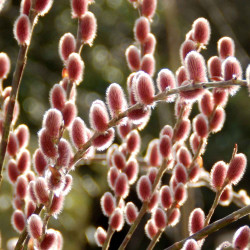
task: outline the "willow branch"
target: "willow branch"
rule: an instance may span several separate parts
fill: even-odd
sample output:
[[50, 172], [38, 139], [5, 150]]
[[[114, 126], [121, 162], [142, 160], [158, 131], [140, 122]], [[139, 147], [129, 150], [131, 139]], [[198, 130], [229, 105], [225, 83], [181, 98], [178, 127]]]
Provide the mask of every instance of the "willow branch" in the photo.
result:
[[185, 242], [190, 239], [193, 239], [197, 241], [202, 239], [211, 234], [228, 225], [232, 223], [249, 214], [250, 214], [250, 205], [248, 205], [219, 220], [218, 220], [207, 226], [201, 230], [194, 234], [180, 241], [165, 249], [166, 250], [174, 250], [181, 249]]

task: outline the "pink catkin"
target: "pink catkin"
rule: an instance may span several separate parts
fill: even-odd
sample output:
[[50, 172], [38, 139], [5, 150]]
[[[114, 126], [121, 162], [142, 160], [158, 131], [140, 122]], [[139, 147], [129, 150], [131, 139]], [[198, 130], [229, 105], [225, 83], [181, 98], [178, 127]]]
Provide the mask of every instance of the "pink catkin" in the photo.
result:
[[28, 16], [29, 14], [30, 9], [31, 5], [31, 0], [22, 0], [20, 8], [20, 13], [24, 14]]
[[39, 239], [42, 235], [43, 222], [42, 221], [41, 217], [35, 214], [33, 214], [33, 216], [32, 214], [28, 220], [28, 222], [27, 229], [29, 234], [31, 238], [35, 239]]
[[160, 192], [160, 201], [163, 208], [166, 209], [170, 208], [171, 204], [172, 206], [173, 201], [173, 197], [171, 189], [170, 190], [169, 186], [164, 185], [166, 186], [162, 186]]
[[162, 69], [158, 74], [157, 80], [157, 84], [159, 91], [163, 92], [166, 88], [172, 89], [173, 88], [176, 86], [176, 81], [173, 73], [168, 69]]
[[175, 178], [178, 183], [182, 183], [184, 184], [188, 181], [188, 177], [186, 169], [182, 164], [177, 164], [176, 168], [175, 166], [175, 170], [174, 172]]
[[203, 44], [208, 44], [210, 37], [211, 32], [209, 22], [204, 18], [199, 18], [195, 20], [192, 27], [193, 29], [193, 37], [196, 42]]
[[10, 132], [9, 136], [9, 140], [7, 146], [7, 151], [9, 155], [13, 157], [14, 156], [17, 154], [19, 147], [19, 143], [16, 135], [12, 132]]
[[170, 226], [174, 226], [179, 222], [181, 214], [179, 208], [174, 208], [168, 216], [168, 225]]
[[202, 209], [198, 208], [195, 208], [191, 213], [189, 217], [189, 231], [190, 235], [191, 235], [201, 230], [204, 226], [205, 219], [205, 215]]
[[16, 195], [21, 199], [25, 199], [25, 198], [27, 194], [28, 188], [28, 182], [26, 178], [22, 175], [18, 177], [16, 183]]
[[116, 179], [114, 191], [115, 191], [115, 195], [119, 197], [126, 198], [129, 192], [129, 187], [127, 175], [124, 173], [120, 173]]
[[27, 147], [27, 146], [29, 142], [30, 137], [30, 133], [28, 127], [24, 124], [20, 124], [22, 125], [19, 125], [15, 131], [15, 133], [17, 137], [19, 144], [20, 149]]
[[44, 178], [42, 177], [40, 177], [36, 180], [34, 188], [35, 190], [35, 195], [37, 199], [38, 199], [40, 203], [46, 205], [49, 201], [49, 192], [48, 187]]
[[57, 138], [59, 135], [60, 129], [62, 125], [62, 116], [61, 112], [56, 109], [50, 109], [45, 113], [43, 121], [43, 127], [45, 127], [47, 129], [48, 133], [51, 137], [53, 137]]
[[193, 121], [193, 129], [198, 135], [199, 136], [203, 138], [206, 138], [208, 136], [209, 130], [207, 118], [202, 114], [200, 114], [196, 116]]
[[16, 162], [13, 159], [9, 160], [9, 161], [7, 165], [7, 169], [8, 177], [10, 181], [10, 182], [14, 184], [16, 181], [20, 173], [17, 168]]
[[224, 124], [225, 120], [225, 118], [226, 114], [224, 109], [220, 107], [218, 107], [215, 112], [210, 122], [210, 127], [211, 131], [215, 133], [216, 132], [220, 131], [222, 128]]
[[169, 137], [171, 140], [173, 136], [173, 129], [170, 125], [166, 125], [161, 129], [160, 133], [160, 137], [164, 135], [170, 136]]
[[197, 47], [195, 42], [190, 40], [187, 40], [183, 42], [180, 48], [180, 57], [183, 65], [185, 61], [185, 59], [188, 53], [192, 51], [196, 51], [196, 49]]
[[24, 151], [23, 149], [23, 151], [19, 153], [17, 161], [17, 167], [20, 172], [23, 173], [29, 169], [30, 167], [30, 153], [29, 151], [25, 149]]
[[15, 210], [13, 214], [11, 219], [12, 223], [13, 226], [15, 230], [19, 233], [20, 233], [24, 230], [26, 222], [25, 219], [25, 217], [22, 211], [20, 210]]
[[218, 51], [220, 58], [224, 60], [225, 59], [230, 56], [234, 56], [235, 51], [235, 47], [234, 42], [232, 39], [233, 38], [227, 37], [223, 37], [218, 41], [217, 48], [218, 46]]
[[250, 230], [249, 226], [245, 225], [245, 226], [240, 227], [235, 233], [233, 237], [233, 241], [232, 242], [233, 246], [235, 249], [239, 249], [241, 250], [246, 249], [249, 243], [250, 237]]
[[130, 45], [127, 49], [125, 53], [127, 62], [129, 67], [131, 71], [138, 71], [140, 68], [141, 61], [140, 58], [140, 53], [139, 49], [135, 46], [134, 45]]
[[26, 218], [29, 218], [34, 212], [36, 208], [36, 204], [31, 200], [30, 199], [27, 203], [26, 201], [25, 212]]
[[68, 75], [70, 79], [78, 84], [82, 81], [83, 74], [84, 70], [84, 63], [81, 58], [79, 54], [77, 53], [71, 53], [67, 60], [66, 64]]
[[139, 180], [137, 184], [137, 194], [139, 198], [141, 201], [145, 201], [149, 200], [150, 196], [151, 196], [151, 192], [152, 186], [150, 181], [148, 177], [146, 176], [142, 176]]
[[131, 154], [137, 154], [139, 152], [141, 145], [141, 138], [137, 130], [132, 130], [134, 131], [131, 131], [128, 135], [126, 139], [127, 147], [128, 152]]
[[213, 96], [212, 95], [210, 91], [205, 91], [202, 97], [199, 102], [199, 108], [200, 110], [204, 115], [209, 117], [212, 113], [214, 106]]
[[72, 14], [73, 18], [79, 18], [83, 16], [81, 15], [84, 15], [88, 9], [88, 0], [71, 0], [71, 2]]
[[153, 218], [156, 226], [161, 230], [163, 230], [165, 228], [167, 224], [167, 220], [165, 212], [160, 208], [157, 208], [153, 215]]
[[213, 91], [213, 98], [215, 105], [219, 105], [223, 107], [225, 106], [228, 100], [228, 94], [227, 90], [218, 88], [214, 88]]
[[112, 214], [109, 220], [109, 224], [113, 230], [120, 231], [123, 227], [124, 223], [124, 219], [122, 211], [120, 208], [116, 208], [114, 212]]
[[171, 156], [172, 150], [172, 145], [170, 137], [167, 135], [163, 135], [160, 137], [159, 144], [159, 151], [160, 153], [163, 158], [167, 158]]
[[51, 203], [49, 210], [49, 213], [54, 216], [58, 215], [62, 210], [64, 201], [64, 197], [66, 197], [62, 194], [57, 195], [59, 196], [55, 195], [54, 195], [52, 200]]
[[152, 16], [154, 16], [157, 4], [157, 0], [143, 0], [141, 5], [141, 9], [142, 15], [149, 18], [150, 19], [154, 17]]
[[208, 70], [211, 80], [215, 80], [216, 81], [221, 79], [222, 75], [222, 70], [221, 65], [222, 67], [222, 62], [220, 58], [218, 56], [214, 56], [209, 59], [207, 65], [208, 63]]
[[51, 90], [50, 93], [50, 99], [51, 105], [52, 107], [57, 109], [61, 111], [64, 108], [66, 100], [66, 94], [63, 88], [63, 87], [58, 84], [55, 84]]
[[151, 54], [147, 54], [145, 55], [144, 55], [141, 61], [141, 70], [148, 74], [152, 77], [154, 75], [155, 69], [155, 60], [153, 55]]
[[59, 54], [62, 60], [65, 61], [66, 61], [71, 53], [75, 52], [76, 44], [76, 42], [74, 36], [70, 33], [65, 33], [61, 38], [59, 42]]
[[136, 20], [134, 28], [134, 32], [135, 38], [138, 42], [143, 43], [144, 43], [150, 31], [150, 25], [148, 19], [144, 17], [140, 17], [140, 18]]
[[193, 239], [190, 239], [186, 241], [182, 249], [183, 250], [200, 250], [200, 247], [197, 242]]
[[40, 244], [39, 248], [42, 250], [47, 250], [51, 249], [56, 242], [56, 236], [57, 238], [55, 231], [56, 233], [56, 231], [52, 229], [48, 229], [43, 239]]
[[73, 101], [70, 101], [66, 102], [64, 107], [62, 111], [63, 118], [64, 124], [65, 127], [69, 127], [71, 125], [77, 114], [77, 109], [75, 103], [71, 102]]
[[210, 175], [211, 180], [211, 184], [212, 186], [215, 190], [219, 190], [223, 185], [226, 177], [227, 171], [227, 166], [225, 162], [221, 161], [220, 161], [216, 163], [212, 167]]
[[189, 151], [186, 147], [182, 146], [178, 151], [177, 153], [177, 157], [178, 161], [182, 164], [183, 164], [187, 169], [191, 163], [192, 159], [191, 153]]
[[149, 239], [153, 239], [153, 237], [157, 234], [158, 230], [158, 228], [157, 228], [153, 219], [150, 219], [145, 226], [145, 232], [146, 234]]
[[71, 158], [73, 153], [72, 150], [71, 146], [67, 140], [63, 139], [61, 139], [58, 145], [58, 156], [59, 154], [57, 161], [57, 166], [62, 166], [67, 167], [69, 165], [70, 161]]
[[102, 247], [102, 246], [104, 243], [106, 239], [107, 235], [106, 231], [101, 227], [98, 227], [96, 231], [94, 237], [95, 235], [95, 240], [98, 246], [101, 247]]
[[112, 216], [111, 215], [115, 209], [116, 208], [115, 199], [111, 193], [109, 192], [107, 192], [102, 196], [101, 201], [101, 207], [104, 215], [108, 216]]
[[158, 139], [154, 139], [149, 143], [146, 155], [146, 159], [149, 165], [152, 166], [159, 166], [161, 163], [161, 156], [159, 150], [159, 141]]
[[139, 166], [136, 160], [130, 158], [130, 159], [127, 163], [125, 170], [125, 174], [127, 175], [128, 179], [130, 185], [134, 183], [136, 181], [138, 174], [139, 170]]
[[34, 8], [38, 13], [38, 14], [43, 16], [44, 15], [48, 12], [52, 5], [53, 1], [51, 0], [36, 0], [36, 2]]
[[148, 204], [148, 211], [152, 212], [157, 208], [159, 201], [159, 191], [155, 191], [151, 197], [151, 198]]
[[137, 217], [138, 213], [138, 208], [133, 204], [135, 203], [129, 202], [128, 202], [125, 207], [124, 210], [125, 218], [126, 222], [130, 225], [134, 222]]
[[14, 34], [15, 38], [21, 46], [22, 45], [28, 45], [30, 41], [31, 27], [30, 21], [28, 16], [24, 14], [21, 14], [16, 21], [14, 25]]
[[81, 118], [77, 117], [78, 118], [75, 118], [72, 124], [71, 129], [71, 138], [75, 147], [79, 149], [87, 140], [87, 137], [86, 126], [84, 122]]
[[0, 55], [0, 79], [2, 79], [6, 78], [10, 70], [10, 60], [7, 54], [3, 52], [1, 52]]
[[174, 194], [174, 198], [176, 202], [180, 205], [183, 205], [187, 199], [187, 190], [183, 183], [178, 183], [175, 189]]
[[155, 49], [156, 45], [156, 40], [155, 36], [151, 33], [149, 33], [145, 41], [144, 40], [143, 49], [144, 54], [154, 54]]
[[108, 148], [112, 143], [114, 139], [115, 133], [113, 128], [109, 128], [111, 129], [108, 129], [105, 133], [100, 135], [93, 140], [92, 143], [92, 144], [97, 150], [102, 151]]
[[33, 157], [33, 164], [36, 172], [41, 176], [45, 175], [44, 174], [48, 163], [46, 158], [42, 151], [40, 150], [42, 149], [37, 149], [34, 154]]
[[180, 123], [179, 127], [176, 131], [175, 135], [175, 139], [178, 141], [186, 141], [184, 140], [188, 137], [190, 130], [191, 125], [190, 124], [190, 120], [188, 119], [183, 119]]

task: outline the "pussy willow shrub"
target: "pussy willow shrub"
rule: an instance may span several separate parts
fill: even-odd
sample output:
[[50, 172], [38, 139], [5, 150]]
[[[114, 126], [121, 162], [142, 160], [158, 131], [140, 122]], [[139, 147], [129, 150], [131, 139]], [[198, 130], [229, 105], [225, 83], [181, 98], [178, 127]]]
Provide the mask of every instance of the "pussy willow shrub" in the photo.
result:
[[[233, 151], [230, 161], [226, 161], [224, 156], [212, 166], [203, 166], [203, 156], [210, 138], [222, 130], [226, 117], [225, 107], [230, 99], [242, 86], [249, 92], [250, 84], [250, 65], [244, 70], [235, 55], [236, 48], [231, 37], [221, 37], [217, 44], [217, 53], [206, 60], [202, 54], [209, 44], [211, 33], [209, 21], [202, 17], [195, 20], [180, 47], [180, 66], [175, 73], [169, 68], [157, 69], [154, 55], [157, 39], [151, 30], [157, 5], [157, 0], [130, 0], [131, 10], [136, 9], [139, 15], [134, 23], [134, 41], [125, 51], [126, 60], [131, 73], [127, 76], [126, 89], [117, 83], [111, 83], [101, 98], [92, 102], [87, 121], [79, 117], [76, 103], [78, 86], [84, 82], [85, 63], [81, 56], [82, 47], [94, 45], [97, 32], [97, 22], [101, 23], [91, 11], [92, 0], [71, 0], [72, 19], [78, 20], [77, 36], [67, 32], [58, 40], [60, 57], [63, 65], [61, 81], [54, 84], [50, 91], [50, 108], [45, 112], [38, 136], [38, 147], [32, 155], [29, 149], [29, 124], [18, 124], [19, 111], [18, 94], [26, 62], [33, 31], [40, 20], [51, 9], [53, 0], [22, 0], [20, 7], [20, 14], [14, 24], [14, 36], [20, 48], [11, 86], [3, 87], [10, 70], [10, 59], [5, 52], [0, 52], [1, 108], [0, 130], [1, 134], [0, 158], [1, 178], [4, 171], [12, 188], [13, 212], [10, 221], [19, 235], [8, 242], [8, 249], [63, 249], [63, 236], [59, 228], [52, 229], [49, 224], [51, 217], [57, 218], [63, 215], [63, 203], [69, 194], [73, 184], [72, 172], [78, 167], [81, 160], [88, 164], [97, 161], [106, 166], [109, 190], [104, 190], [99, 204], [103, 213], [108, 219], [108, 224], [98, 226], [94, 234], [97, 246], [107, 249], [120, 230], [126, 231], [119, 249], [126, 248], [138, 225], [142, 226], [148, 239], [148, 249], [157, 248], [157, 242], [177, 226], [182, 219], [187, 219], [186, 223], [190, 237], [173, 245], [168, 249], [202, 249], [207, 235], [250, 213], [250, 199], [246, 190], [235, 191], [235, 187], [242, 178], [247, 166], [247, 157], [238, 150], [237, 144], [232, 145]], [[141, 132], [147, 125], [160, 102], [165, 104], [174, 103], [175, 125], [165, 124], [158, 133], [157, 137], [147, 142], [147, 149], [145, 155], [141, 150], [142, 143]], [[186, 218], [182, 207], [194, 198], [189, 190], [205, 186], [214, 192], [214, 199], [208, 212], [197, 206]], [[224, 242], [217, 248], [246, 249], [249, 244], [250, 228], [246, 225], [240, 227], [229, 241]], [[210, 223], [217, 205], [228, 206], [233, 202], [241, 209], [218, 222]], [[193, 107], [199, 107], [194, 117], [190, 115]]]

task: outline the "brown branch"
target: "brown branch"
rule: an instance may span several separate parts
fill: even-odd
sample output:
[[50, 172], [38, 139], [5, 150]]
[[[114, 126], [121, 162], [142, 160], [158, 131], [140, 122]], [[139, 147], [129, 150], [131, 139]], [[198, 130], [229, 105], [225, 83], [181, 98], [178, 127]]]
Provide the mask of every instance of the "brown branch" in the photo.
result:
[[190, 239], [193, 239], [197, 241], [202, 239], [224, 227], [232, 223], [249, 214], [250, 214], [250, 205], [248, 205], [219, 220], [216, 221], [204, 228], [198, 232], [180, 241], [175, 243], [171, 246], [165, 249], [166, 250], [174, 250], [181, 249], [185, 242]]

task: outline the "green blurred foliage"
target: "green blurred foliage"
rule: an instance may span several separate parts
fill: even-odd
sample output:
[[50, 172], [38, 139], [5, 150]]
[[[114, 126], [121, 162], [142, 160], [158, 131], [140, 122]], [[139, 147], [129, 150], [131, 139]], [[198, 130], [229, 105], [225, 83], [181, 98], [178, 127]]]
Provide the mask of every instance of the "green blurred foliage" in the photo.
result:
[[[202, 53], [206, 59], [216, 54], [216, 43], [221, 36], [230, 36], [236, 40], [236, 55], [241, 62], [244, 70], [249, 62], [250, 49], [249, 44], [250, 33], [249, 32], [250, 20], [248, 16], [250, 8], [250, 2], [243, 0], [185, 0], [159, 0], [157, 12], [152, 25], [152, 31], [157, 38], [156, 59], [156, 65], [157, 73], [162, 67], [170, 68], [174, 73], [180, 65], [179, 48], [194, 20], [202, 15], [211, 22], [212, 35], [210, 43], [206, 50]], [[89, 9], [97, 16], [98, 30], [93, 47], [83, 47], [82, 56], [85, 63], [85, 73], [84, 80], [78, 88], [77, 102], [79, 115], [88, 123], [88, 111], [92, 101], [98, 98], [104, 100], [106, 87], [112, 82], [116, 82], [126, 88], [126, 78], [129, 74], [124, 54], [127, 47], [134, 42], [133, 33], [133, 25], [138, 14], [127, 0], [97, 0]], [[21, 111], [19, 122], [27, 124], [31, 131], [31, 139], [29, 149], [33, 153], [37, 146], [37, 133], [41, 126], [43, 114], [49, 107], [49, 91], [53, 85], [61, 80], [61, 74], [63, 66], [58, 54], [58, 43], [61, 36], [66, 32], [70, 32], [76, 35], [77, 20], [71, 19], [71, 13], [69, 0], [56, 0], [51, 10], [45, 17], [41, 18], [35, 28], [29, 53], [27, 66], [24, 74], [19, 96]], [[107, 167], [99, 164], [88, 166], [81, 166], [73, 173], [74, 183], [72, 190], [66, 199], [63, 213], [50, 221], [49, 226], [62, 231], [64, 238], [64, 249], [96, 249], [93, 234], [96, 227], [100, 225], [107, 229], [107, 219], [102, 215], [99, 203], [100, 197], [105, 191], [109, 190], [106, 179]], [[217, 160], [229, 161], [235, 143], [239, 144], [239, 151], [245, 153], [250, 160], [250, 119], [249, 99], [246, 89], [242, 89], [235, 96], [231, 98], [226, 108], [227, 118], [223, 131], [210, 137], [206, 152], [204, 156], [204, 166], [208, 171]], [[161, 249], [187, 235], [187, 218], [190, 211], [196, 206], [204, 208], [207, 213], [214, 198], [214, 193], [204, 188], [189, 192], [193, 199], [183, 211], [182, 219], [179, 227], [168, 230], [162, 237], [156, 248]], [[11, 59], [13, 72], [18, 52], [18, 47], [13, 37], [13, 24], [19, 13], [19, 7], [20, 1], [9, 0], [0, 15], [0, 51], [6, 52]], [[160, 129], [166, 124], [174, 125], [173, 104], [161, 104], [153, 110], [150, 122], [142, 133], [142, 155], [144, 155], [147, 143], [153, 138], [157, 137]], [[17, 235], [12, 228], [10, 220], [13, 209], [11, 205], [12, 193], [11, 186], [5, 181], [0, 196], [0, 226], [4, 250], [8, 239]], [[205, 249], [212, 249], [224, 240], [230, 240], [233, 231], [244, 222], [249, 223], [246, 218], [209, 237], [204, 246]], [[127, 249], [145, 249], [149, 242], [144, 233], [143, 226], [139, 226]], [[228, 207], [221, 207], [216, 210], [213, 220], [221, 218], [236, 209], [235, 204]], [[117, 249], [129, 226], [125, 226], [125, 230], [120, 233], [115, 234], [111, 243], [111, 249]], [[250, 191], [248, 181], [250, 176], [248, 168], [244, 178], [235, 190], [244, 188]], [[136, 197], [135, 189], [133, 186], [130, 197], [139, 207], [140, 203]], [[5, 82], [5, 87], [11, 84], [11, 75]], [[198, 112], [195, 107], [192, 116]], [[167, 176], [164, 181], [168, 180]]]

